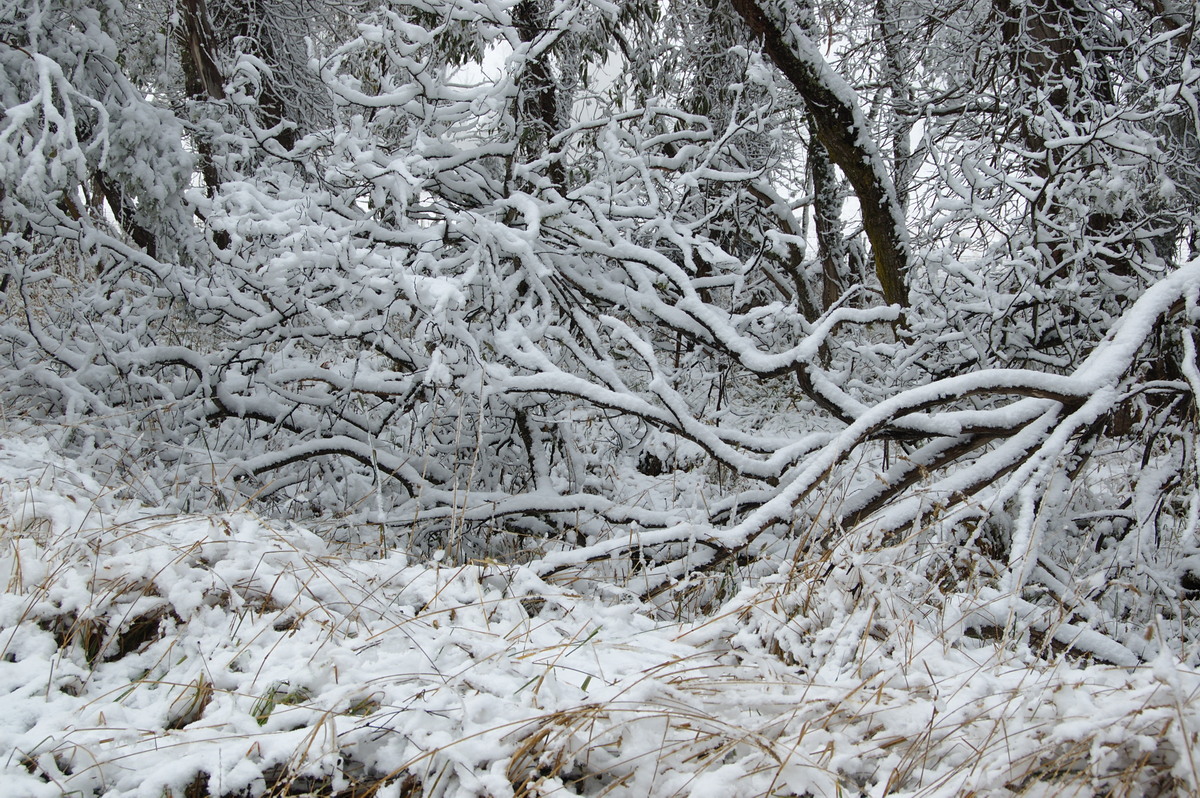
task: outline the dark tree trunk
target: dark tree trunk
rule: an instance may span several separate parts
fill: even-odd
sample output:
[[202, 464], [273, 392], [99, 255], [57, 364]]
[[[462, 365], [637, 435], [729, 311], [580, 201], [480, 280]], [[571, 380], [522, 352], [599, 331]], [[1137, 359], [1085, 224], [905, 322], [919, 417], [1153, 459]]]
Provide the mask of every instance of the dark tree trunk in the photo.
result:
[[834, 163], [842, 170], [860, 201], [864, 230], [874, 250], [875, 267], [885, 300], [893, 304], [907, 305], [908, 238], [905, 216], [894, 187], [851, 89], [828, 66], [813, 43], [794, 25], [789, 25], [766, 11], [759, 0], [733, 0], [733, 4], [753, 32], [762, 40], [765, 52], [804, 99], [815, 127], [814, 132]]

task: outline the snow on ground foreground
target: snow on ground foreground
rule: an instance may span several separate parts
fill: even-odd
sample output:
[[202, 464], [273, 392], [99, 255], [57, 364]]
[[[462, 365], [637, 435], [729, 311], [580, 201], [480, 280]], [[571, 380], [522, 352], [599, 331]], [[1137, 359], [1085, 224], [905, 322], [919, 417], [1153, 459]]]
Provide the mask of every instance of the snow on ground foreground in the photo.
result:
[[394, 796], [716, 796], [1197, 794], [1200, 675], [1165, 657], [1135, 669], [1037, 660], [1024, 648], [939, 632], [941, 619], [902, 614], [837, 587], [786, 575], [744, 590], [709, 617], [687, 622], [658, 620], [644, 607], [599, 602], [537, 579], [525, 568], [490, 563], [450, 568], [397, 554], [369, 560], [337, 549], [306, 530], [241, 514], [179, 516], [125, 502], [36, 439], [0, 438], [0, 650], [0, 792], [7, 796], [199, 796], [281, 795]]

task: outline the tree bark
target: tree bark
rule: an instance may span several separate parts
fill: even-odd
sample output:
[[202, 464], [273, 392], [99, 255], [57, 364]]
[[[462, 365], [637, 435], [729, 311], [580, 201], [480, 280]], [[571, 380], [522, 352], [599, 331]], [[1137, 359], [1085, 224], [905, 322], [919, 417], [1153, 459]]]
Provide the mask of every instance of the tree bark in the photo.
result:
[[765, 52], [804, 99], [815, 127], [814, 132], [834, 163], [842, 170], [859, 199], [865, 232], [873, 247], [876, 271], [886, 302], [903, 306], [908, 304], [907, 278], [909, 254], [906, 220], [892, 181], [851, 88], [828, 65], [813, 42], [795, 25], [790, 25], [765, 10], [760, 0], [733, 0], [734, 6], [752, 31], [762, 39]]
[[[549, 157], [546, 173], [552, 187], [560, 194], [566, 191], [566, 173], [561, 157], [561, 145], [551, 145], [552, 138], [563, 129], [560, 114], [560, 87], [548, 61], [549, 51], [528, 61], [520, 81], [520, 97], [518, 102], [521, 145], [528, 155], [536, 156], [538, 150], [544, 151]], [[513, 10], [513, 20], [522, 43], [531, 43], [545, 33], [549, 12], [549, 6], [540, 0], [522, 0]]]
[[[808, 162], [813, 188], [814, 223], [816, 230], [818, 257], [822, 274], [821, 293], [822, 311], [830, 309], [849, 286], [847, 281], [848, 253], [842, 230], [842, 195], [837, 174], [823, 146], [814, 138], [808, 145]], [[852, 278], [856, 283], [859, 277]]]
[[224, 79], [213, 55], [215, 48], [214, 37], [204, 0], [184, 0], [183, 7], [184, 24], [181, 39], [184, 54], [182, 59], [185, 77], [186, 89], [190, 96], [206, 96], [212, 99], [221, 100], [225, 98]]
[[[221, 101], [225, 99], [224, 77], [216, 60], [216, 42], [204, 0], [183, 0], [183, 27], [179, 34], [181, 53], [180, 60], [184, 75], [186, 92], [190, 97]], [[200, 170], [209, 197], [215, 194], [222, 181], [213, 156], [212, 141], [202, 132], [193, 137], [199, 160]], [[230, 236], [226, 231], [218, 230], [213, 232], [213, 240], [218, 248], [224, 250], [230, 246]]]

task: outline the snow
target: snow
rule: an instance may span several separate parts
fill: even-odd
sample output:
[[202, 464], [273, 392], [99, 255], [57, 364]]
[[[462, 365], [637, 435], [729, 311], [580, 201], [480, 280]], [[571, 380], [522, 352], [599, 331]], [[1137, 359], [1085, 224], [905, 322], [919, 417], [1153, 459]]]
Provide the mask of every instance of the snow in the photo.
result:
[[[689, 63], [744, 36], [728, 26], [734, 7], [570, 1], [530, 5], [474, 0], [288, 18], [305, 53], [223, 42], [227, 102], [190, 98], [180, 54], [145, 6], [64, 1], [9, 4], [0, 39], [0, 228], [5, 256], [0, 283], [0, 692], [5, 790], [16, 795], [795, 795], [1200, 794], [1196, 767], [1200, 497], [1194, 452], [1199, 263], [1180, 251], [1195, 207], [1185, 118], [1197, 70], [1173, 57], [1185, 31], [1150, 34], [1140, 11], [1089, 16], [1131, 47], [1103, 48], [1127, 86], [1098, 92], [1085, 58], [1070, 108], [986, 65], [1007, 62], [983, 4], [965, 4], [927, 26], [901, 8], [893, 30], [822, 24], [806, 10], [755, 2], [785, 31], [780, 41], [833, 109], [857, 190], [841, 218], [848, 268], [826, 284], [808, 243], [812, 126], [750, 40], [735, 43], [721, 68]], [[907, 308], [880, 306], [857, 223], [883, 219], [912, 291], [877, 286]], [[531, 90], [564, 105], [557, 124], [531, 109]], [[911, 74], [899, 81], [891, 44], [914, 45]], [[553, 92], [530, 85], [533, 62], [548, 68]], [[294, 147], [269, 138], [294, 122]], [[543, 23], [511, 24], [532, 9]]]
[[[922, 618], [862, 560], [825, 578], [787, 570], [745, 587], [702, 618], [670, 619], [643, 605], [582, 596], [527, 567], [490, 563], [450, 567], [395, 551], [373, 556], [336, 546], [297, 526], [271, 522], [245, 512], [180, 516], [127, 501], [32, 434], [0, 438], [0, 576], [7, 576], [0, 600], [0, 739], [6, 795], [177, 796], [196, 784], [216, 795], [346, 788], [354, 783], [376, 783], [382, 795], [402, 795], [406, 778], [429, 795], [743, 796], [777, 793], [835, 795], [1089, 794], [1107, 784], [1137, 789], [1148, 777], [1133, 765], [1153, 758], [1190, 789], [1200, 788], [1192, 742], [1200, 730], [1200, 674], [1161, 652], [1147, 665], [1113, 642], [1090, 647], [1121, 667], [1030, 657], [1020, 634], [1001, 641], [967, 635], [971, 629], [1004, 628], [1005, 596], [985, 593]], [[1095, 632], [1066, 623], [1044, 628], [1058, 640]]]

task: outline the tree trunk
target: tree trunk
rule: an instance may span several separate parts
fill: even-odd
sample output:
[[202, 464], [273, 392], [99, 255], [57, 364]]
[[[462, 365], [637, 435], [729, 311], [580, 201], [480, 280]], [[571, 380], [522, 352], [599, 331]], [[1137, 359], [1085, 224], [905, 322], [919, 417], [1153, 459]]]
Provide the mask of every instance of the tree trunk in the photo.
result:
[[[518, 114], [518, 145], [526, 156], [538, 157], [543, 151], [550, 158], [546, 173], [553, 188], [560, 193], [565, 192], [566, 176], [559, 146], [552, 145], [551, 140], [561, 129], [559, 85], [548, 61], [549, 53], [548, 49], [526, 63], [519, 85]], [[525, 43], [531, 43], [545, 33], [550, 7], [542, 0], [522, 0], [514, 9], [513, 18], [520, 40]]]
[[733, 4], [753, 32], [762, 39], [765, 52], [804, 99], [815, 127], [814, 132], [832, 160], [846, 176], [860, 202], [864, 229], [874, 251], [875, 267], [885, 300], [890, 304], [908, 305], [907, 277], [909, 252], [906, 219], [891, 179], [850, 86], [829, 67], [815, 45], [799, 28], [766, 11], [761, 0], [733, 0]]

